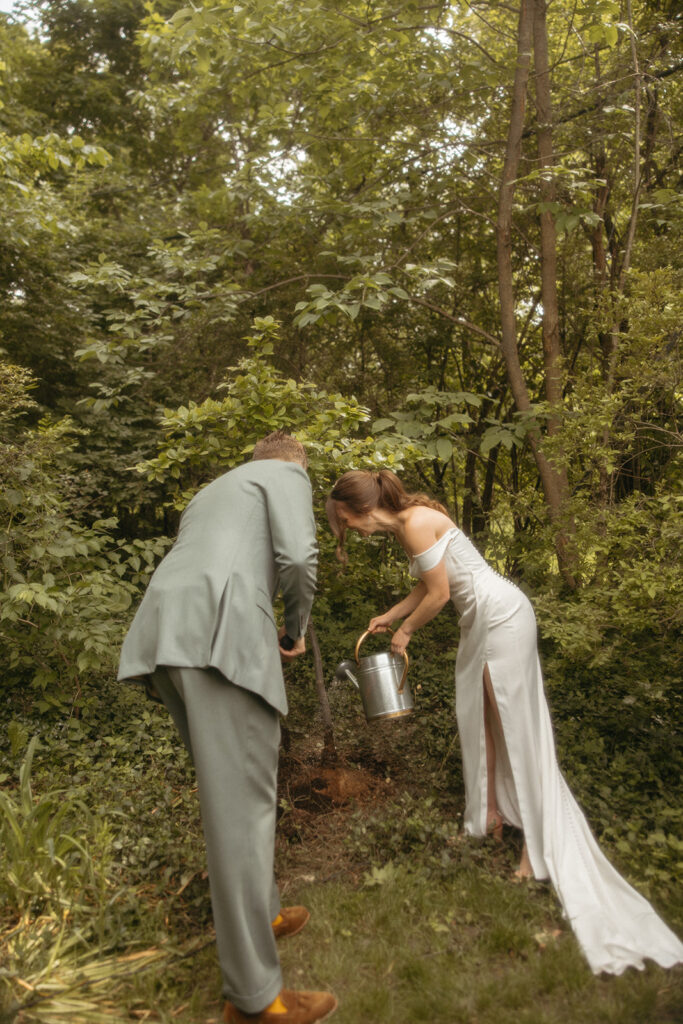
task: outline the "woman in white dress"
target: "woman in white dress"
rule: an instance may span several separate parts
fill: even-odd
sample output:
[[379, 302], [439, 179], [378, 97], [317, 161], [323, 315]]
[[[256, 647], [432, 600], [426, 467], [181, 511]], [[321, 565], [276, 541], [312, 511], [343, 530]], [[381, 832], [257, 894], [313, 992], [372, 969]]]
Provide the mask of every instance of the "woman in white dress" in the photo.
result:
[[336, 482], [327, 503], [328, 519], [339, 544], [337, 555], [345, 561], [344, 542], [348, 528], [364, 536], [383, 531], [395, 536], [410, 558], [410, 574], [420, 580], [406, 598], [368, 623], [370, 632], [384, 632], [399, 619], [403, 620], [391, 639], [391, 651], [402, 656], [415, 631], [435, 617], [450, 598], [460, 616], [460, 639], [456, 662], [456, 714], [461, 743], [466, 796], [465, 829], [474, 836], [501, 835], [503, 822], [523, 829], [525, 842], [518, 875], [552, 880], [569, 921], [593, 971], [620, 974], [628, 965], [643, 969], [645, 956], [666, 967], [683, 961], [683, 945], [658, 916], [648, 902], [623, 879], [602, 854], [559, 769], [537, 650], [535, 616], [530, 602], [516, 586], [493, 570], [449, 517], [444, 507], [424, 494], [408, 494], [392, 471], [349, 471]]

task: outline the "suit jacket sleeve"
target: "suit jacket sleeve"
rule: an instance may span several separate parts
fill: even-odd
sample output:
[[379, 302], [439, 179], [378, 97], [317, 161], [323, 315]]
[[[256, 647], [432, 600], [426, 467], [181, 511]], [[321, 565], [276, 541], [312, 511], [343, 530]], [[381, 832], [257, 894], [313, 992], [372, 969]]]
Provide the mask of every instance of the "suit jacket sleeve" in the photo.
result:
[[284, 625], [287, 633], [293, 640], [304, 635], [314, 598], [318, 555], [310, 482], [305, 471], [299, 465], [284, 463], [284, 472], [278, 473], [277, 486], [268, 489], [267, 496], [268, 513], [274, 557], [279, 574], [280, 586], [284, 602]]

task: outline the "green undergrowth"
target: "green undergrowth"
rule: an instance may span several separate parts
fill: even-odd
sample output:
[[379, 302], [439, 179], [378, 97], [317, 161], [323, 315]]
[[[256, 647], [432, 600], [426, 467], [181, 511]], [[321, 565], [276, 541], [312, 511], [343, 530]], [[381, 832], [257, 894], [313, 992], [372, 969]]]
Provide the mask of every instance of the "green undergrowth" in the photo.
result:
[[[553, 891], [543, 884], [515, 885], [511, 879], [521, 840], [513, 833], [503, 847], [466, 838], [461, 830], [462, 792], [458, 744], [452, 718], [452, 664], [446, 664], [446, 680], [433, 669], [434, 658], [414, 658], [418, 712], [394, 729], [366, 725], [351, 688], [330, 688], [340, 763], [376, 782], [365, 802], [306, 818], [278, 848], [278, 869], [287, 902], [305, 901], [314, 915], [303, 935], [281, 946], [287, 985], [332, 988], [340, 998], [339, 1024], [409, 1024], [420, 1021], [485, 1024], [606, 1021], [658, 1024], [676, 1020], [683, 1004], [682, 972], [654, 968], [611, 979], [594, 979], [562, 917]], [[221, 1003], [200, 823], [192, 770], [164, 710], [151, 705], [136, 688], [106, 686], [84, 699], [78, 719], [37, 715], [15, 695], [13, 717], [0, 724], [0, 1024], [86, 1024], [139, 1020], [200, 1024], [219, 1019]], [[585, 715], [583, 734], [561, 707], [555, 726], [568, 775], [608, 856], [680, 931], [683, 909], [674, 882], [678, 852], [671, 819], [656, 820], [668, 797], [664, 769], [638, 749], [613, 751], [596, 718]], [[317, 756], [320, 721], [311, 679], [290, 677], [289, 762], [305, 762]], [[321, 847], [335, 870], [320, 870]], [[628, 774], [629, 764], [642, 766], [640, 775]]]

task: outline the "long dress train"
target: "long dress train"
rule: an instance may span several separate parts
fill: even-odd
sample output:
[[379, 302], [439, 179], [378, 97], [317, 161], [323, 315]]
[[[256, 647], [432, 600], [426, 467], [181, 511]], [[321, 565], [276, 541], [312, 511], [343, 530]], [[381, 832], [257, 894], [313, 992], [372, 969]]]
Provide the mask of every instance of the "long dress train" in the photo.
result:
[[647, 957], [667, 968], [683, 960], [683, 944], [654, 911], [650, 904], [625, 881], [603, 855], [559, 768], [537, 649], [535, 616], [530, 602], [517, 587], [494, 571], [460, 530], [452, 527], [432, 547], [411, 559], [410, 573], [417, 578], [444, 559], [453, 603], [460, 616], [461, 637], [456, 660], [456, 712], [462, 752], [466, 796], [465, 829], [475, 837], [487, 834], [487, 776], [484, 720], [483, 669], [487, 663], [504, 734], [496, 737], [496, 803], [506, 822], [523, 829], [535, 878], [551, 878], [565, 913], [593, 972], [622, 973], [629, 965], [642, 969]]

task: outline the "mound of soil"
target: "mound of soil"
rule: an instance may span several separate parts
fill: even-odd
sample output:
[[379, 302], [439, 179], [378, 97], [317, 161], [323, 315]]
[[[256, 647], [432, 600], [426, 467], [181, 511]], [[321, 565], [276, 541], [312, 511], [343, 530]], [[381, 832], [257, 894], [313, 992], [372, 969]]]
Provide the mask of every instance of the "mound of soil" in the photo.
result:
[[294, 808], [323, 812], [333, 806], [341, 806], [352, 802], [361, 803], [371, 795], [379, 783], [378, 778], [366, 769], [346, 766], [328, 767], [302, 764], [289, 778], [286, 783], [286, 791], [289, 801]]
[[345, 843], [351, 816], [362, 806], [370, 803], [374, 806], [388, 797], [390, 788], [384, 778], [365, 768], [351, 765], [321, 766], [319, 756], [312, 763], [298, 762], [288, 764], [286, 773], [281, 770], [279, 816], [276, 837], [276, 870], [281, 895], [284, 900], [288, 891], [299, 882], [326, 881], [342, 876], [354, 882], [359, 877], [357, 865], [353, 864], [352, 852]]
[[373, 815], [386, 802], [396, 798], [397, 793], [410, 786], [411, 759], [408, 755], [412, 733], [409, 722], [402, 728], [384, 729], [379, 726], [364, 728], [362, 722], [350, 742], [338, 743], [332, 756], [316, 736], [301, 737], [281, 750], [278, 777], [279, 817], [276, 836], [276, 855], [278, 880], [282, 895], [299, 879], [324, 881], [338, 877], [355, 878], [360, 869], [346, 841], [353, 817], [360, 809], [371, 808]]

